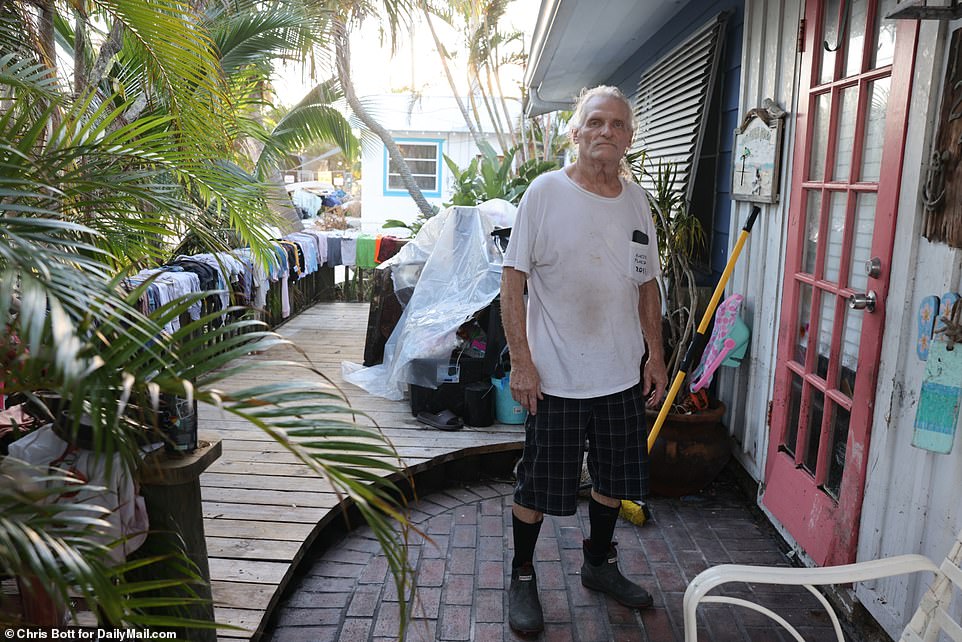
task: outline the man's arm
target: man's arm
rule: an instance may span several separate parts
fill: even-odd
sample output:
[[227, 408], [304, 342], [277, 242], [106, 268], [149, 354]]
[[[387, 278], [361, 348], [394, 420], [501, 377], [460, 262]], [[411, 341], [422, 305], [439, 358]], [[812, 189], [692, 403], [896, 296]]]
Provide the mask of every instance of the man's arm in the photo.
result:
[[510, 267], [504, 267], [501, 284], [501, 300], [502, 322], [509, 349], [511, 361], [510, 387], [513, 398], [532, 415], [536, 414], [537, 400], [541, 399], [540, 378], [532, 359], [526, 335], [526, 315], [524, 299], [524, 289], [527, 277], [525, 273]]
[[639, 286], [639, 297], [638, 308], [640, 323], [646, 342], [648, 350], [648, 360], [644, 369], [643, 392], [648, 398], [648, 406], [654, 408], [661, 404], [668, 383], [663, 346], [660, 292], [656, 281], [652, 279]]

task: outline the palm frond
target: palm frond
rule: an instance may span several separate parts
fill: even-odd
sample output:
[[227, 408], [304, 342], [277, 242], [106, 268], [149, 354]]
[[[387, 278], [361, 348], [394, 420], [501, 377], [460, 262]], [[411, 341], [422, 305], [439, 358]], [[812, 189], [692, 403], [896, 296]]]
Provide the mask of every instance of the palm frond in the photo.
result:
[[315, 143], [329, 143], [337, 146], [349, 162], [353, 162], [360, 154], [360, 144], [353, 132], [350, 121], [333, 105], [320, 102], [311, 103], [303, 100], [284, 116], [271, 133], [258, 160], [256, 172], [259, 176], [265, 176], [275, 169], [290, 150], [303, 149]]
[[200, 16], [186, 3], [179, 0], [155, 0], [151, 2], [127, 2], [123, 0], [92, 0], [93, 4], [114, 23], [121, 23], [125, 28], [123, 32], [129, 58], [136, 54], [150, 84], [139, 89], [144, 97], [163, 100], [172, 114], [181, 121], [183, 134], [203, 145], [221, 138], [217, 148], [223, 148], [226, 138], [217, 126], [229, 118], [223, 75], [213, 42]]
[[15, 89], [27, 90], [35, 95], [39, 94], [48, 99], [54, 98], [57, 85], [56, 78], [51, 76], [47, 67], [29, 58], [22, 58], [13, 53], [8, 53], [0, 57], [0, 85]]
[[225, 74], [229, 76], [247, 66], [275, 58], [296, 58], [305, 36], [296, 33], [309, 27], [304, 14], [289, 5], [259, 8], [253, 7], [246, 11], [226, 16], [212, 23], [212, 37], [220, 56], [220, 62]]
[[400, 28], [407, 26], [414, 11], [417, 7], [416, 0], [355, 0], [348, 4], [350, 14], [344, 22], [360, 22], [368, 16], [377, 16], [381, 22], [383, 28], [386, 21], [386, 31], [389, 35], [389, 41], [393, 51], [397, 44], [397, 34]]

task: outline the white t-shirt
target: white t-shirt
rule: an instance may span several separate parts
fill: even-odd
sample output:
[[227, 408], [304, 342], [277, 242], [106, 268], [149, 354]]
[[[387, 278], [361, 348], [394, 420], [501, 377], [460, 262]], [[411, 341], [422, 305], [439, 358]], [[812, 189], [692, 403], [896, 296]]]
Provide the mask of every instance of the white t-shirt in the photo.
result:
[[[622, 191], [616, 198], [601, 197], [578, 186], [562, 169], [539, 176], [531, 183], [519, 206], [503, 263], [528, 275], [527, 338], [544, 394], [570, 398], [593, 398], [626, 390], [640, 381], [640, 366], [645, 349], [638, 311], [638, 286], [660, 275], [655, 231], [646, 194], [639, 185], [622, 180]], [[633, 237], [648, 242], [632, 243]]]

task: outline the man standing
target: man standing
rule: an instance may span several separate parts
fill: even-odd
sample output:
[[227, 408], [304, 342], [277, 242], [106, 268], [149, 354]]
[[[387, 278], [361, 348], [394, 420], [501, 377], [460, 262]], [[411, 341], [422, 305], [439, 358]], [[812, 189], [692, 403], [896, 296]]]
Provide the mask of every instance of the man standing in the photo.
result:
[[[655, 279], [659, 273], [657, 242], [646, 194], [640, 186], [621, 178], [622, 160], [634, 134], [631, 104], [618, 88], [601, 86], [582, 92], [571, 121], [571, 137], [577, 148], [577, 160], [566, 168], [539, 176], [530, 186], [520, 204], [505, 257], [501, 291], [503, 321], [511, 357], [510, 388], [513, 396], [529, 413], [512, 514], [515, 554], [509, 591], [509, 625], [518, 633], [533, 634], [544, 628], [532, 558], [544, 515], [570, 515], [576, 512], [585, 440], [592, 485], [589, 507], [590, 537], [583, 543], [582, 585], [605, 593], [628, 607], [640, 608], [652, 605], [649, 593], [620, 574], [612, 538], [622, 499], [644, 499], [648, 483], [645, 398], [652, 407], [661, 401], [667, 382], [662, 344], [660, 295]], [[647, 341], [648, 359], [642, 378], [641, 365]]]

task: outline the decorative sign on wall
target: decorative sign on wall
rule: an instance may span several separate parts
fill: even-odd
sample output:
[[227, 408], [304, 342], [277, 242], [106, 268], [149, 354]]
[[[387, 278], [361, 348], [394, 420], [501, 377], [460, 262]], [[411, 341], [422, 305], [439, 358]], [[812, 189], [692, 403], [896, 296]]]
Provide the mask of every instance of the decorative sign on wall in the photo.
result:
[[962, 153], [962, 29], [956, 29], [952, 35], [949, 55], [943, 86], [943, 94], [937, 135], [927, 168], [923, 196], [925, 215], [922, 234], [930, 240], [944, 242], [953, 247], [962, 247]]
[[736, 200], [769, 203], [777, 202], [779, 197], [779, 179], [783, 132], [783, 120], [786, 113], [769, 99], [765, 99], [762, 107], [750, 110], [746, 115], [741, 126], [735, 130], [733, 153], [732, 197]]
[[925, 375], [918, 401], [912, 446], [947, 455], [951, 451], [959, 420], [960, 403], [962, 403], [962, 327], [962, 306], [957, 293], [947, 293], [942, 296], [939, 319], [929, 347]]

